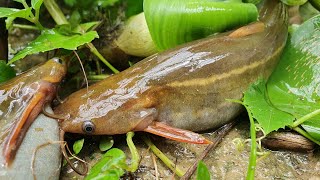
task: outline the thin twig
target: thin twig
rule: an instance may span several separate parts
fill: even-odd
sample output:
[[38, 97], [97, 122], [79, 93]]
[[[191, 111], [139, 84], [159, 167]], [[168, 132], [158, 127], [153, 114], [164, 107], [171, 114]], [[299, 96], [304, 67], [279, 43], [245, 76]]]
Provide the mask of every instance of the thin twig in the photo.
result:
[[229, 123], [225, 125], [220, 128], [215, 132], [216, 136], [212, 144], [209, 144], [207, 147], [197, 159], [195, 162], [181, 178], [180, 180], [188, 180], [192, 176], [195, 171], [197, 167], [199, 162], [205, 158], [210, 151], [211, 149], [216, 148], [218, 144], [222, 141], [223, 137], [233, 128], [236, 123], [236, 121]]
[[151, 157], [152, 155], [152, 160], [154, 165], [155, 171], [156, 180], [159, 180], [158, 171], [157, 163], [156, 162], [155, 156], [152, 152]]

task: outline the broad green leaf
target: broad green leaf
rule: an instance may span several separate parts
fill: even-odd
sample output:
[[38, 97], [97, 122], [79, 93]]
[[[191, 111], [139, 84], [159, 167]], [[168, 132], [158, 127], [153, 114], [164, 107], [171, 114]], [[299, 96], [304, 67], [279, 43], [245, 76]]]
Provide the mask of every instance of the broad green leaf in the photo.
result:
[[44, 52], [60, 48], [70, 50], [76, 50], [79, 46], [83, 45], [92, 41], [93, 39], [98, 38], [98, 35], [96, 31], [90, 31], [83, 34], [78, 34], [70, 36], [67, 36], [60, 33], [55, 29], [50, 29], [48, 30], [44, 30], [40, 36], [29, 44], [26, 48], [22, 50], [18, 53], [10, 60], [9, 64], [10, 64], [18, 60], [23, 58], [28, 55], [37, 53], [42, 52]]
[[171, 48], [183, 43], [202, 38], [215, 33], [220, 32], [244, 25], [257, 20], [258, 14], [257, 8], [254, 4], [248, 3], [243, 3], [231, 1], [219, 2], [215, 1], [201, 0], [144, 0], [143, 7], [147, 24], [152, 38], [159, 51]]
[[33, 9], [38, 10], [39, 10], [43, 2], [43, 0], [31, 0], [31, 4]]
[[304, 4], [309, 0], [280, 0], [285, 4], [286, 4], [290, 6], [295, 6]]
[[113, 145], [114, 144], [114, 140], [113, 140], [112, 136], [103, 136], [100, 141], [99, 148], [101, 151], [106, 151], [110, 149]]
[[275, 108], [271, 103], [270, 105], [268, 98], [266, 94], [266, 88], [265, 84], [267, 84], [261, 78], [260, 80], [250, 86], [246, 92], [245, 92], [243, 100], [243, 104], [251, 111], [252, 115], [258, 122], [261, 126], [266, 134], [284, 127], [287, 126], [292, 125], [294, 118], [293, 116], [287, 113]]
[[77, 154], [82, 150], [84, 142], [84, 139], [80, 139], [80, 140], [75, 141], [73, 145], [73, 150], [75, 154]]
[[[292, 32], [291, 37], [288, 41], [283, 53], [280, 61], [277, 67], [271, 76], [267, 84], [267, 89], [270, 100], [275, 107], [291, 114], [297, 119], [318, 109], [320, 109], [320, 36], [320, 15], [318, 15], [305, 22]], [[320, 127], [320, 116], [317, 116], [302, 124], [309, 134], [318, 140], [320, 140], [320, 135], [319, 131]]]
[[6, 65], [5, 61], [0, 60], [0, 83], [4, 82], [14, 77], [15, 77], [16, 73], [14, 69], [11, 67], [7, 65]]
[[85, 178], [87, 180], [101, 180], [99, 179], [118, 180], [124, 173], [124, 169], [127, 169], [125, 153], [121, 150], [116, 148], [112, 148], [104, 154], [101, 160], [91, 168], [88, 174]]
[[6, 17], [21, 18], [28, 18], [30, 16], [31, 12], [31, 9], [33, 8], [22, 9], [8, 8], [0, 7], [0, 18]]
[[205, 165], [203, 161], [200, 161], [197, 168], [197, 180], [210, 180], [210, 174], [208, 169], [206, 165]]

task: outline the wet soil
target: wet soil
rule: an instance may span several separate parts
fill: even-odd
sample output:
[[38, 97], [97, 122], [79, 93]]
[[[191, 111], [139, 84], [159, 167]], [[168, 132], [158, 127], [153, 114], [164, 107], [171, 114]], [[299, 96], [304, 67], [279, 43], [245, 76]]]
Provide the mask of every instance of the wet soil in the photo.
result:
[[[301, 153], [286, 151], [272, 151], [265, 149], [260, 150], [264, 155], [258, 157], [255, 179], [320, 179], [320, 172], [319, 151]], [[249, 125], [247, 120], [243, 119], [223, 140], [215, 150], [212, 150], [204, 160], [211, 174], [211, 179], [245, 179], [248, 166], [250, 150], [248, 143], [244, 144], [243, 148], [239, 148], [237, 141], [241, 140], [243, 141], [249, 139]], [[205, 148], [205, 145], [199, 145], [180, 143], [158, 137], [152, 136], [153, 142], [157, 147], [181, 169], [186, 172]], [[156, 179], [156, 173], [159, 179], [180, 179], [170, 171], [157, 157], [155, 164], [152, 159], [152, 153], [139, 137], [146, 134], [139, 133], [134, 138], [135, 142], [142, 159], [138, 171], [134, 173], [125, 175], [122, 179]], [[98, 161], [102, 154], [98, 148], [98, 143], [99, 137], [91, 138], [93, 143], [85, 147], [84, 152], [90, 148], [89, 152], [79, 154], [91, 165]], [[61, 179], [83, 179], [83, 177], [77, 175], [67, 166], [62, 167]], [[115, 146], [125, 151], [130, 160], [130, 153], [127, 147], [124, 136], [119, 136], [115, 138], [116, 143]], [[214, 139], [214, 134], [207, 133], [203, 134], [210, 139]], [[157, 166], [157, 173], [154, 167]], [[196, 179], [193, 175], [192, 179]]]

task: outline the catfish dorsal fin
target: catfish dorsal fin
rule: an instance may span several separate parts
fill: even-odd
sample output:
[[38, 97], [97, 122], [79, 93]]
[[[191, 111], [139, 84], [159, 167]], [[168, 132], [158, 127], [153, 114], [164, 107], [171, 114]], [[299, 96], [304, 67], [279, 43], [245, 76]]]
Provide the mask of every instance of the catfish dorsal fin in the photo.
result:
[[230, 34], [228, 36], [233, 38], [237, 38], [250, 35], [253, 34], [261, 32], [263, 32], [265, 28], [265, 24], [262, 22], [256, 22], [252, 24], [251, 24], [241, 27], [234, 31]]

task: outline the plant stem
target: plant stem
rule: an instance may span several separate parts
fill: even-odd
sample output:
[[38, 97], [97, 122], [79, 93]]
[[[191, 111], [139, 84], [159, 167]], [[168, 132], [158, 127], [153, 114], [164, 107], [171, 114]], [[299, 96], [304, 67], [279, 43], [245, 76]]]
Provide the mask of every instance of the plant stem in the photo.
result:
[[19, 28], [29, 30], [41, 30], [36, 26], [29, 25], [19, 24], [13, 24], [12, 26], [15, 28]]
[[103, 80], [108, 77], [110, 76], [105, 74], [101, 74], [99, 75], [89, 75], [88, 78], [90, 80]]
[[250, 122], [250, 130], [251, 142], [250, 157], [249, 162], [247, 175], [246, 179], [249, 180], [254, 180], [256, 166], [257, 152], [256, 135], [256, 128], [254, 122], [254, 118], [253, 120], [252, 114], [249, 109], [248, 109], [246, 105], [244, 105], [242, 101], [231, 99], [227, 99], [227, 101], [232, 102], [238, 103], [243, 105], [246, 109], [247, 110]]
[[58, 25], [66, 24], [70, 24], [69, 23], [59, 7], [55, 1], [56, 0], [44, 0], [44, 4], [46, 7], [48, 11], [54, 20]]
[[[41, 30], [44, 29], [42, 25], [41, 25], [39, 21], [39, 17], [38, 13], [39, 15], [39, 10], [36, 11], [36, 17], [31, 11], [29, 18], [26, 18], [27, 20], [35, 24], [38, 28], [39, 29]], [[23, 5], [25, 9], [26, 9], [30, 8], [26, 2], [27, 1], [23, 0], [21, 2]]]
[[40, 9], [36, 9], [35, 12], [35, 18], [34, 18], [36, 26], [42, 30], [43, 28], [44, 30], [44, 28], [39, 21]]
[[129, 167], [128, 171], [133, 172], [134, 172], [138, 169], [140, 160], [140, 157], [138, 152], [132, 140], [133, 136], [134, 136], [134, 132], [129, 132], [128, 131], [126, 140], [131, 153], [131, 165]]
[[176, 166], [173, 162], [160, 151], [151, 141], [149, 137], [145, 136], [142, 136], [143, 141], [145, 142], [157, 157], [162, 160], [163, 163], [169, 168], [177, 175], [180, 177], [182, 177], [184, 174], [184, 172], [177, 167]]
[[315, 116], [320, 114], [320, 109], [318, 109], [298, 119], [293, 123], [292, 128], [294, 128], [300, 125], [304, 122], [308, 120], [313, 117], [315, 117]]
[[315, 139], [302, 129], [299, 127], [294, 127], [293, 130], [294, 130], [310, 140], [318, 145], [320, 145], [320, 142]]
[[251, 141], [250, 158], [248, 168], [247, 176], [246, 179], [249, 180], [254, 180], [256, 164], [257, 149], [256, 144], [256, 133], [254, 121], [251, 113], [247, 107], [245, 106], [246, 110], [247, 109], [250, 122], [250, 131]]
[[[20, 1], [25, 9], [28, 9], [29, 7], [25, 0], [21, 0], [23, 1]], [[32, 13], [32, 15], [33, 15], [33, 14]]]
[[92, 43], [88, 43], [86, 44], [87, 46], [93, 54], [97, 56], [106, 66], [110, 68], [110, 70], [111, 70], [116, 74], [120, 72], [110, 64], [100, 53]]
[[36, 26], [39, 30], [43, 30], [44, 28], [37, 19], [33, 19], [35, 20], [33, 21]]

